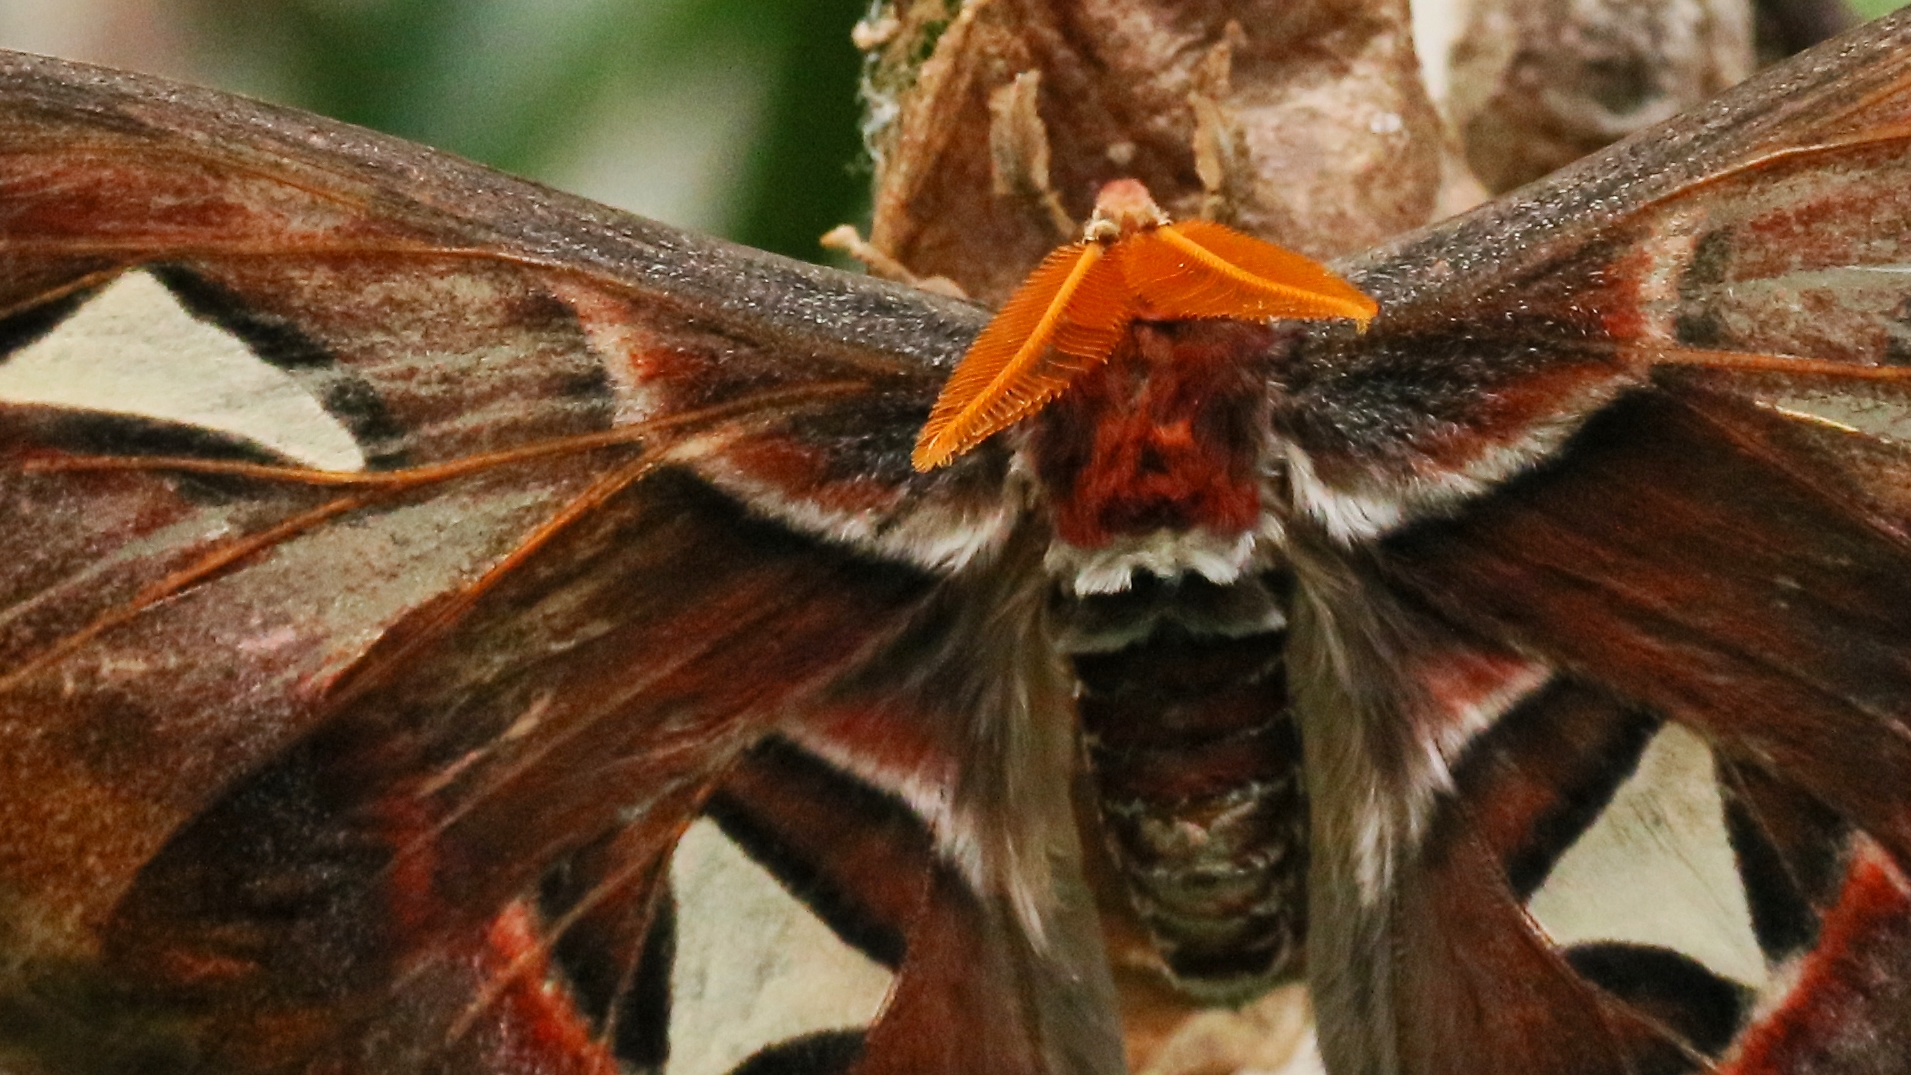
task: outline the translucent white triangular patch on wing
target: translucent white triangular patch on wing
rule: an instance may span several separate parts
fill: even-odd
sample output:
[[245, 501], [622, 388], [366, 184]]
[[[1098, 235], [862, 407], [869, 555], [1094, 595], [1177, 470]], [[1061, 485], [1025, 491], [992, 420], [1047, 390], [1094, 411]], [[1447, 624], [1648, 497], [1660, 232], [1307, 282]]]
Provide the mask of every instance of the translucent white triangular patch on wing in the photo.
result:
[[145, 271], [129, 271], [119, 276], [47, 334], [20, 349], [0, 365], [0, 399], [124, 413], [192, 424], [242, 437], [300, 463], [322, 470], [364, 470], [365, 457], [350, 432], [290, 375], [258, 358], [244, 341], [213, 324], [193, 317], [161, 282]]
[[1743, 887], [1729, 842], [1711, 751], [1699, 738], [1677, 726], [1667, 726], [1650, 744], [1635, 771], [1594, 826], [1562, 857], [1528, 907], [1557, 944], [1568, 945], [1594, 941], [1618, 941], [1655, 945], [1679, 951], [1718, 974], [1755, 988], [1765, 984], [1769, 972], [1753, 933]]
[[677, 899], [676, 948], [671, 985], [670, 1052], [664, 1075], [722, 1075], [764, 1047], [818, 1031], [865, 1028], [878, 1015], [894, 975], [846, 943], [724, 835], [712, 821], [693, 824], [679, 844], [671, 867], [671, 882]]
[[1274, 988], [1262, 996], [1234, 1008], [1212, 1008], [1184, 1018], [1153, 1051], [1140, 1075], [1205, 1075], [1217, 1072], [1233, 1072], [1239, 1075], [1324, 1075], [1305, 984], [1295, 983]]

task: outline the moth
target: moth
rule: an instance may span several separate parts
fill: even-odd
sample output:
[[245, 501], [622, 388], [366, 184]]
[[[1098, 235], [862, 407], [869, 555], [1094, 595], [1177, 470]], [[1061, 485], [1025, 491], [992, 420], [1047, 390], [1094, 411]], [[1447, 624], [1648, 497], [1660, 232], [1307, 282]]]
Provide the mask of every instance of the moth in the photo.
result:
[[[700, 239], [366, 132], [200, 90], [27, 56], [0, 62], [0, 376], [58, 361], [227, 369], [228, 399], [78, 405], [55, 388], [13, 389], [0, 412], [0, 904], [0, 1067], [22, 1072], [606, 1072], [669, 1067], [683, 1051], [672, 852], [708, 818], [878, 968], [885, 995], [867, 1025], [772, 1043], [742, 1061], [751, 1071], [1120, 1072], [1116, 995], [1084, 879], [1077, 811], [1101, 827], [1175, 979], [1223, 999], [1304, 971], [1315, 1000], [1321, 1058], [1333, 1074], [1897, 1071], [1911, 1054], [1911, 505], [1902, 421], [1911, 294], [1911, 20], [1893, 16], [1770, 71], [1710, 105], [1465, 216], [1333, 267], [1377, 306], [1370, 323], [1131, 319], [1105, 360], [1035, 411], [926, 472], [911, 457], [944, 379], [987, 319], [977, 307]], [[1675, 732], [1701, 744], [1765, 978], [1758, 989], [1663, 947], [1557, 940], [1529, 903], [1654, 745]]]

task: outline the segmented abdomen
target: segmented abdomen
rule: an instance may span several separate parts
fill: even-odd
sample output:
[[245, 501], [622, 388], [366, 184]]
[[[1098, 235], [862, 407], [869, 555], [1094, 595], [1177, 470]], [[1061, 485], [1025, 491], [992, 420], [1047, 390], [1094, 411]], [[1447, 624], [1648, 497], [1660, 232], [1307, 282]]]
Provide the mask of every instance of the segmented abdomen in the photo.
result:
[[1298, 729], [1287, 708], [1282, 629], [1226, 634], [1162, 618], [1146, 636], [1119, 648], [1072, 655], [1082, 689], [1079, 708], [1107, 843], [1139, 915], [1177, 983], [1199, 995], [1223, 999], [1239, 998], [1301, 971], [1304, 934], [1307, 814]]

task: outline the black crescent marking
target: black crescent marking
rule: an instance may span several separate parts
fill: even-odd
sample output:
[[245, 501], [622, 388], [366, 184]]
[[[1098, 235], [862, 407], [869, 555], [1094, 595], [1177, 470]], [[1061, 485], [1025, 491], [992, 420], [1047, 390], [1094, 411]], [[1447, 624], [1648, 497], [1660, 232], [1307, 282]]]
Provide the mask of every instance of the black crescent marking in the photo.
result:
[[[706, 813], [741, 850], [773, 876], [795, 898], [819, 918], [842, 941], [891, 971], [900, 967], [906, 950], [902, 924], [884, 921], [858, 899], [832, 882], [826, 872], [791, 852], [773, 828], [721, 792], [706, 806]], [[839, 797], [844, 807], [867, 819], [872, 827], [897, 825], [923, 829], [921, 821], [902, 800], [851, 777], [787, 741], [773, 738], [755, 748], [758, 753], [773, 755], [778, 768], [797, 771], [807, 781], [828, 786], [828, 793]]]
[[381, 470], [403, 467], [403, 434], [370, 382], [346, 366], [289, 321], [258, 311], [226, 289], [179, 265], [154, 264], [142, 267], [160, 282], [193, 318], [212, 324], [238, 338], [257, 359], [286, 373], [310, 393], [347, 430], [365, 457], [368, 469]]

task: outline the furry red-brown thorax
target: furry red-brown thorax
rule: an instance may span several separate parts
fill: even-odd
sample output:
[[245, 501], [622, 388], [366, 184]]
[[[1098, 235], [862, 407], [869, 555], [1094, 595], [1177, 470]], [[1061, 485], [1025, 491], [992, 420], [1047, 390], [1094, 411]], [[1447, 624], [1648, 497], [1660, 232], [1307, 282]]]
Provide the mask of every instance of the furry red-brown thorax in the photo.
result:
[[1205, 532], [1231, 541], [1257, 530], [1263, 514], [1261, 470], [1267, 423], [1266, 355], [1274, 334], [1268, 326], [1236, 321], [1138, 322], [1125, 344], [1036, 417], [1024, 450], [1050, 501], [1057, 538], [1084, 549], [1100, 548], [1124, 538], [1142, 538], [1157, 532]]

